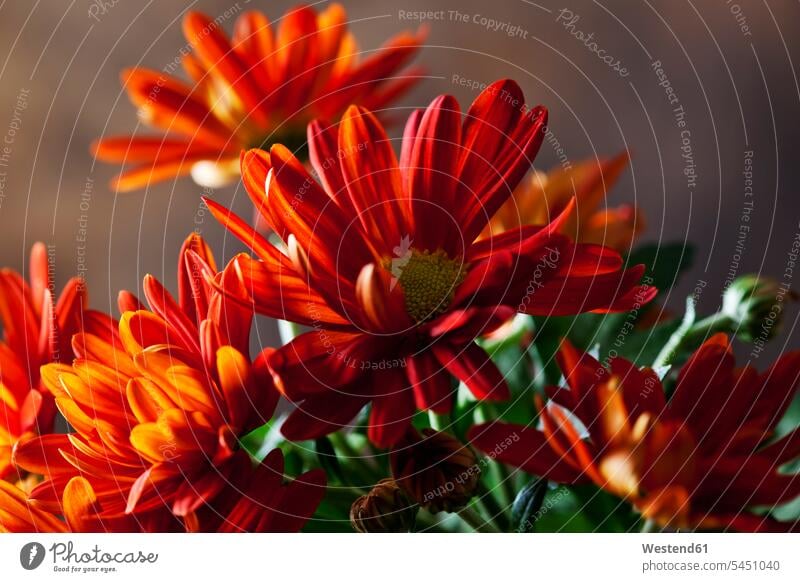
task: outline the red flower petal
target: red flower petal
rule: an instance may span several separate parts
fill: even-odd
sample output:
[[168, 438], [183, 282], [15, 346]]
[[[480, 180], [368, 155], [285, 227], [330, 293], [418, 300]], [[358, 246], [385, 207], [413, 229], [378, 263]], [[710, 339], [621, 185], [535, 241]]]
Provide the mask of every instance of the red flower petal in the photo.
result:
[[383, 256], [391, 256], [392, 248], [399, 243], [402, 237], [410, 234], [409, 207], [401, 186], [399, 167], [391, 143], [379, 121], [366, 109], [353, 106], [346, 111], [340, 124], [338, 147], [342, 173], [352, 205], [364, 230], [379, 248]]
[[380, 448], [388, 448], [397, 443], [406, 433], [416, 410], [411, 389], [407, 384], [406, 375], [397, 369], [377, 373], [374, 378], [377, 393], [372, 400], [372, 407], [369, 420], [368, 435], [371, 441]]
[[[420, 226], [415, 233], [415, 245], [432, 252], [443, 248], [451, 257], [463, 253], [463, 242], [458, 231], [459, 224], [455, 215], [448, 221], [446, 214], [458, 208], [455, 198], [461, 152], [461, 112], [457, 101], [451, 96], [443, 95], [435, 99], [424, 112], [415, 133], [408, 169], [410, 180], [414, 223]], [[431, 228], [436, 223], [439, 228]]]
[[358, 413], [369, 401], [369, 397], [354, 396], [336, 392], [328, 392], [311, 397], [302, 402], [289, 416], [281, 427], [282, 434], [288, 439], [294, 441], [300, 441], [318, 438], [349, 426], [351, 422]]
[[356, 297], [370, 328], [381, 333], [400, 332], [411, 328], [413, 324], [405, 309], [405, 301], [400, 287], [387, 270], [372, 263], [363, 268], [357, 279], [356, 288]]
[[326, 192], [341, 208], [346, 215], [355, 216], [356, 212], [348, 193], [345, 179], [342, 172], [341, 154], [338, 145], [339, 136], [338, 127], [329, 125], [326, 121], [314, 120], [309, 125], [307, 130], [309, 149], [309, 160], [316, 171]]
[[210, 74], [229, 85], [243, 102], [245, 109], [255, 122], [265, 127], [268, 122], [267, 112], [263, 107], [261, 93], [248, 68], [242, 61], [237, 52], [233, 50], [223, 31], [205, 15], [197, 12], [188, 12], [184, 18], [183, 25], [184, 34], [191, 45], [193, 50]]
[[276, 383], [280, 391], [294, 401], [316, 393], [331, 391], [346, 386], [360, 377], [369, 369], [375, 355], [381, 353], [382, 341], [364, 334], [327, 331], [312, 331], [300, 335], [286, 345], [274, 351], [269, 357], [269, 364], [273, 372], [277, 377]]
[[270, 261], [256, 261], [244, 255], [234, 258], [234, 264], [243, 288], [249, 296], [237, 298], [245, 305], [250, 306], [258, 313], [278, 319], [283, 319], [311, 326], [325, 325], [326, 327], [351, 328], [351, 323], [329, 307], [324, 298], [310, 288], [307, 281], [299, 277], [283, 254], [278, 262]]
[[702, 345], [681, 369], [669, 406], [671, 414], [683, 419], [696, 435], [705, 434], [706, 428], [712, 424], [727, 400], [730, 389], [733, 385], [733, 374], [735, 362], [731, 347], [724, 334], [719, 334]]
[[319, 273], [319, 277], [313, 277], [334, 297], [351, 295], [354, 291], [354, 282], [361, 268], [373, 259], [357, 225], [353, 223], [352, 217], [347, 217], [285, 147], [276, 144], [271, 151], [272, 171], [270, 175], [268, 201], [273, 216], [278, 218], [282, 224], [275, 224], [276, 230], [285, 241], [290, 233], [294, 235], [311, 260], [310, 267], [311, 273]]
[[450, 411], [452, 407], [452, 398], [454, 391], [450, 375], [432, 355], [425, 353], [406, 358], [408, 379], [413, 389], [416, 406], [421, 410], [432, 410], [437, 413], [445, 413]]
[[317, 17], [313, 9], [307, 6], [299, 6], [288, 11], [281, 20], [276, 39], [276, 60], [275, 65], [284, 84], [278, 88], [280, 92], [280, 100], [276, 99], [272, 103], [291, 104], [293, 108], [287, 111], [289, 116], [299, 114], [303, 108], [294, 104], [304, 104], [314, 81], [315, 69], [318, 62]]
[[149, 123], [167, 131], [181, 133], [200, 143], [205, 147], [214, 147], [218, 152], [217, 159], [224, 151], [232, 150], [234, 145], [231, 141], [231, 131], [218, 118], [214, 116], [206, 103], [187, 85], [158, 71], [141, 68], [123, 70], [121, 77], [124, 85], [132, 101], [146, 117]]
[[212, 251], [202, 237], [193, 233], [184, 242], [179, 253], [178, 266], [178, 301], [181, 311], [186, 315], [188, 319], [196, 324], [207, 313], [209, 300], [212, 290], [206, 279], [210, 275], [216, 272], [216, 266]]
[[321, 502], [325, 494], [326, 478], [324, 471], [318, 469], [307, 472], [286, 485], [280, 507], [275, 513], [268, 530], [274, 532], [299, 532], [305, 524], [312, 516]]
[[472, 426], [467, 435], [473, 445], [488, 455], [491, 459], [520, 468], [527, 472], [545, 477], [559, 483], [578, 484], [587, 480], [583, 473], [568, 463], [558, 454], [551, 449], [545, 436], [539, 431], [525, 426], [496, 422]]
[[431, 348], [439, 362], [444, 366], [458, 379], [462, 381], [479, 400], [489, 400], [500, 401], [507, 400], [510, 396], [510, 392], [506, 383], [499, 371], [483, 349], [473, 342], [458, 347], [442, 343], [434, 344]]

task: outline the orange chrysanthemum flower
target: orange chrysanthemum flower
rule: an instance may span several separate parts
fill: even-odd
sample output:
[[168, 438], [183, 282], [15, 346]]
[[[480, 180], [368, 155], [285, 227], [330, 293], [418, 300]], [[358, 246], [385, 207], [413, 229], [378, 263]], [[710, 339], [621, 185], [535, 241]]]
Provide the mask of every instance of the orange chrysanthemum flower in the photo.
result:
[[800, 380], [800, 351], [782, 356], [770, 369], [760, 375], [752, 367], [736, 368], [729, 340], [722, 333], [705, 342], [680, 371], [674, 393], [667, 403], [659, 376], [650, 369], [638, 369], [622, 358], [612, 359], [607, 370], [593, 358], [565, 344], [558, 360], [569, 387], [550, 390], [551, 403], [541, 409], [541, 430], [498, 422], [471, 428], [470, 439], [480, 449], [497, 453], [497, 459], [561, 483], [590, 482], [632, 503], [646, 517], [665, 527], [753, 531], [796, 529], [800, 522], [781, 523], [748, 510], [757, 506], [775, 506], [800, 496], [800, 475], [784, 474], [778, 468], [800, 455], [800, 428], [775, 440], [775, 427], [796, 394]]
[[255, 149], [242, 156], [244, 185], [266, 222], [287, 244], [283, 253], [240, 219], [209, 199], [210, 211], [258, 255], [260, 262], [242, 255], [233, 260], [247, 294], [239, 299], [264, 314], [315, 327], [267, 357], [283, 394], [299, 405], [282, 427], [285, 436], [298, 441], [338, 430], [371, 401], [369, 436], [379, 446], [390, 446], [403, 436], [416, 409], [450, 410], [454, 389], [450, 375], [462, 381], [480, 399], [505, 399], [509, 393], [503, 377], [474, 340], [518, 312], [557, 315], [629, 309], [637, 295], [646, 302], [654, 292], [638, 287], [642, 266], [624, 272], [618, 253], [595, 245], [578, 245], [557, 232], [570, 209], [560, 219], [543, 228], [528, 226], [476, 242], [477, 237], [529, 168], [541, 142], [547, 113], [540, 107], [527, 110], [520, 88], [512, 81], [498, 81], [479, 96], [463, 120], [456, 99], [444, 95], [411, 116], [406, 127], [399, 163], [380, 121], [365, 108], [349, 107], [338, 128], [317, 120], [308, 127], [311, 162], [322, 182], [321, 186], [284, 145], [273, 145], [270, 154]]
[[71, 356], [69, 347], [72, 336], [84, 325], [90, 328], [104, 323], [106, 318], [100, 313], [87, 310], [87, 295], [80, 279], [76, 277], [69, 280], [57, 301], [53, 294], [53, 281], [46, 248], [43, 243], [35, 243], [31, 252], [29, 282], [17, 273], [9, 269], [0, 270], [0, 326], [3, 332], [3, 340], [0, 344], [0, 478], [16, 478], [11, 462], [12, 447], [20, 440], [52, 430], [55, 414], [52, 398], [40, 384], [40, 366]]
[[[273, 450], [256, 468], [243, 463], [240, 471], [233, 474], [213, 500], [198, 512], [187, 516], [184, 525], [187, 531], [246, 532], [298, 532], [319, 503], [324, 493], [324, 477], [321, 471], [310, 472], [289, 483], [283, 483], [283, 457], [280, 450]], [[25, 492], [6, 482], [0, 481], [0, 532], [19, 533], [36, 532], [41, 533], [146, 531], [145, 524], [134, 515], [107, 515], [89, 481], [82, 477], [72, 477], [64, 488], [60, 509], [56, 511], [28, 498]], [[153, 526], [152, 520], [146, 525]]]
[[[245, 510], [235, 508], [251, 488], [249, 475], [253, 470], [249, 454], [238, 446], [238, 438], [268, 421], [279, 398], [262, 358], [252, 364], [247, 357], [252, 314], [214, 291], [211, 281], [231, 287], [237, 282], [232, 269], [217, 273], [209, 248], [197, 235], [188, 237], [180, 253], [179, 295], [177, 300], [152, 276], [145, 277], [144, 291], [151, 310], [145, 310], [137, 298], [124, 291], [120, 296], [121, 321], [110, 324], [101, 335], [85, 332], [75, 335], [72, 344], [76, 357], [72, 365], [52, 364], [42, 368], [43, 382], [55, 397], [56, 405], [75, 432], [40, 436], [17, 445], [13, 461], [26, 470], [44, 475], [46, 480], [31, 491], [31, 498], [47, 512], [66, 513], [62, 503], [68, 483], [78, 475], [89, 483], [103, 524], [114, 530], [129, 530], [132, 519], [139, 530], [164, 531], [182, 527], [193, 530], [214, 530], [221, 526], [219, 516], [235, 510], [242, 514], [236, 523], [249, 524]], [[277, 524], [303, 522], [313, 513], [324, 489], [324, 476], [319, 471], [303, 476], [289, 494], [282, 490], [282, 460], [272, 456], [256, 474], [267, 482], [254, 498], [295, 519], [275, 519]], [[306, 492], [302, 495], [293, 493], [297, 487]]]
[[353, 35], [347, 30], [347, 15], [338, 3], [317, 14], [313, 8], [302, 6], [288, 11], [274, 29], [265, 15], [256, 11], [245, 13], [236, 22], [232, 39], [228, 39], [217, 22], [193, 11], [184, 18], [184, 33], [193, 51], [181, 60], [191, 85], [162, 72], [139, 68], [124, 71], [121, 79], [143, 121], [168, 133], [162, 137], [114, 137], [102, 139], [93, 146], [93, 153], [101, 160], [135, 165], [116, 178], [112, 186], [119, 190], [130, 190], [190, 172], [195, 181], [204, 186], [218, 187], [239, 177], [239, 151], [280, 142], [296, 149], [303, 145], [306, 125], [312, 118], [338, 118], [349, 104], [358, 103], [377, 110], [391, 102], [416, 82], [420, 74], [401, 70], [419, 48], [422, 37], [406, 32], [388, 41], [382, 49], [363, 59]]
[[626, 204], [611, 208], [601, 208], [608, 192], [618, 180], [628, 161], [628, 153], [622, 153], [611, 159], [588, 160], [567, 168], [559, 168], [546, 173], [535, 171], [525, 178], [515, 190], [512, 196], [495, 215], [486, 230], [485, 235], [497, 235], [527, 224], [542, 225], [549, 223], [552, 216], [559, 215], [574, 197], [576, 203], [576, 213], [564, 223], [561, 232], [572, 237], [578, 242], [600, 244], [622, 252], [630, 249], [634, 239], [644, 230], [644, 217], [634, 206]]
[[54, 533], [104, 531], [102, 527], [98, 528], [96, 498], [88, 481], [80, 477], [73, 477], [64, 488], [63, 499], [63, 515], [59, 515], [40, 507], [29, 501], [26, 493], [8, 482], [0, 482], [0, 532], [9, 533], [27, 533], [31, 532]]

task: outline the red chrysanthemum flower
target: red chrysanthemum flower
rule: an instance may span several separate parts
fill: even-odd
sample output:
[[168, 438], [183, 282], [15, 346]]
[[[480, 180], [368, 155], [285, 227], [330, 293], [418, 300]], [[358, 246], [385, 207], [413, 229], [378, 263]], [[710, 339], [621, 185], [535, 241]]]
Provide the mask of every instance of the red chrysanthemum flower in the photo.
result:
[[340, 429], [370, 402], [369, 436], [376, 445], [390, 446], [403, 436], [416, 409], [449, 411], [454, 390], [450, 375], [464, 382], [479, 399], [504, 399], [509, 395], [505, 380], [473, 338], [498, 326], [517, 311], [533, 314], [558, 315], [629, 309], [635, 300], [648, 301], [654, 292], [637, 286], [644, 267], [624, 271], [617, 252], [594, 245], [577, 245], [557, 230], [572, 208], [546, 227], [527, 226], [474, 242], [529, 168], [541, 142], [547, 113], [540, 107], [527, 110], [521, 90], [513, 81], [499, 81], [480, 94], [463, 119], [454, 97], [440, 96], [426, 110], [414, 112], [407, 123], [399, 162], [379, 120], [365, 108], [349, 107], [338, 128], [317, 120], [308, 126], [311, 162], [323, 185], [318, 183], [284, 145], [274, 145], [269, 154], [255, 149], [242, 155], [244, 185], [266, 222], [287, 244], [284, 253], [227, 210], [209, 199], [210, 211], [257, 254], [260, 262], [242, 255], [233, 260], [247, 294], [239, 299], [264, 314], [314, 327], [268, 357], [282, 393], [299, 406], [283, 425], [283, 435], [296, 440], [312, 438]]
[[40, 385], [40, 366], [71, 356], [70, 343], [72, 336], [84, 326], [90, 328], [107, 323], [107, 318], [98, 312], [88, 310], [85, 288], [79, 278], [73, 277], [67, 283], [59, 297], [55, 299], [51, 267], [45, 245], [37, 242], [32, 248], [29, 269], [29, 282], [10, 268], [0, 271], [0, 327], [3, 333], [3, 340], [0, 344], [0, 479], [6, 477], [15, 478], [11, 461], [12, 448], [20, 440], [28, 438], [40, 432], [52, 432], [55, 413], [52, 396]]
[[[209, 282], [232, 287], [238, 282], [232, 269], [217, 273], [211, 252], [199, 236], [191, 235], [180, 252], [178, 296], [177, 300], [152, 276], [145, 277], [144, 288], [150, 311], [128, 292], [120, 293], [121, 321], [109, 323], [101, 335], [86, 332], [75, 335], [71, 344], [77, 358], [70, 365], [52, 364], [42, 368], [43, 380], [74, 433], [44, 435], [16, 445], [13, 461], [27, 471], [44, 475], [46, 480], [32, 490], [31, 497], [44, 511], [66, 514], [65, 488], [77, 476], [83, 477], [92, 489], [93, 505], [101, 509], [93, 523], [115, 530], [165, 531], [182, 528], [207, 531], [226, 527], [243, 529], [268, 524], [301, 524], [313, 513], [324, 491], [324, 475], [318, 471], [302, 476], [288, 492], [282, 488], [282, 457], [271, 456], [253, 475], [252, 460], [237, 440], [270, 419], [279, 397], [262, 357], [252, 365], [247, 356], [252, 312], [222, 297]], [[282, 516], [251, 522], [250, 509], [261, 500]], [[239, 516], [230, 523], [223, 520], [231, 511]]]
[[471, 442], [497, 459], [560, 483], [590, 482], [630, 502], [646, 517], [665, 527], [754, 531], [796, 529], [800, 523], [782, 523], [748, 511], [755, 506], [772, 507], [800, 496], [800, 475], [780, 473], [779, 468], [800, 455], [800, 429], [775, 439], [775, 428], [797, 391], [800, 380], [800, 351], [785, 355], [761, 375], [751, 367], [737, 368], [727, 336], [720, 334], [707, 341], [681, 369], [672, 398], [666, 401], [661, 381], [652, 369], [639, 369], [622, 358], [612, 359], [607, 370], [593, 358], [565, 344], [558, 359], [569, 388], [552, 388], [550, 404], [541, 407], [541, 429], [498, 422], [473, 427], [470, 431]]
[[354, 103], [377, 109], [389, 104], [418, 80], [419, 72], [401, 71], [421, 45], [422, 37], [406, 32], [388, 41], [382, 49], [364, 58], [347, 26], [346, 11], [338, 4], [333, 4], [318, 14], [313, 8], [302, 6], [290, 10], [280, 19], [280, 26], [273, 27], [265, 15], [257, 11], [247, 12], [237, 19], [232, 39], [228, 39], [218, 22], [194, 11], [186, 14], [183, 31], [193, 51], [182, 58], [183, 68], [192, 81], [189, 85], [163, 72], [140, 68], [123, 71], [122, 81], [143, 122], [167, 132], [164, 137], [113, 137], [100, 140], [92, 148], [100, 160], [134, 165], [115, 179], [112, 185], [119, 190], [130, 190], [190, 172], [197, 183], [214, 188], [238, 178], [240, 150], [276, 143], [302, 147], [307, 123], [314, 118], [338, 118], [349, 104]]

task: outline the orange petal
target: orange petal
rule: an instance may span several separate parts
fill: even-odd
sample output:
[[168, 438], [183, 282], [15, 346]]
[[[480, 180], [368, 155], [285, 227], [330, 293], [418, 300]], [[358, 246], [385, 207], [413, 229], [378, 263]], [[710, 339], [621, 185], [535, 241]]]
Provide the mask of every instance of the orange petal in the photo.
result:
[[94, 142], [91, 147], [92, 154], [98, 159], [108, 162], [123, 162], [128, 163], [191, 159], [198, 155], [213, 159], [217, 157], [220, 149], [207, 146], [196, 140], [190, 140], [161, 137], [116, 136], [101, 139]]
[[73, 477], [67, 484], [64, 490], [63, 499], [64, 516], [72, 532], [81, 532], [86, 531], [87, 523], [98, 511], [97, 498], [89, 482], [85, 479], [81, 477]]
[[41, 313], [44, 299], [44, 291], [50, 288], [50, 278], [48, 264], [47, 248], [43, 242], [37, 242], [32, 246], [29, 264], [30, 268], [31, 294], [33, 298], [36, 311]]
[[212, 418], [219, 419], [219, 412], [216, 399], [218, 397], [205, 372], [192, 366], [182, 364], [167, 352], [151, 348], [136, 356], [136, 360], [141, 369], [143, 375], [159, 385], [172, 400], [177, 403], [180, 408], [187, 411], [200, 411]]
[[258, 87], [248, 69], [230, 43], [219, 26], [204, 15], [197, 12], [188, 12], [184, 18], [183, 25], [184, 34], [202, 63], [212, 76], [218, 78], [234, 90], [236, 94], [242, 101], [244, 108], [257, 124], [264, 126], [268, 123], [268, 118], [263, 108], [261, 94]]
[[216, 365], [220, 382], [220, 387], [224, 396], [227, 407], [227, 421], [236, 429], [243, 428], [252, 409], [251, 393], [254, 391], [249, 361], [241, 353], [229, 346], [224, 346], [217, 351], [216, 358]]
[[186, 314], [188, 320], [195, 324], [207, 314], [209, 297], [212, 291], [205, 277], [215, 274], [217, 270], [213, 254], [209, 246], [199, 234], [192, 233], [184, 242], [179, 253], [178, 266], [178, 302], [182, 313]]
[[356, 296], [365, 315], [372, 327], [382, 332], [400, 331], [411, 328], [412, 323], [406, 312], [405, 303], [399, 282], [385, 269], [371, 263], [362, 268], [356, 283]]
[[25, 493], [7, 481], [0, 480], [0, 531], [15, 533], [66, 533], [67, 529], [64, 523], [55, 516], [28, 503]]
[[391, 256], [392, 248], [399, 243], [402, 237], [410, 234], [410, 211], [408, 197], [402, 190], [399, 167], [392, 145], [381, 124], [372, 113], [363, 108], [352, 106], [344, 113], [339, 130], [339, 155], [342, 172], [352, 204], [356, 211], [356, 216], [372, 241], [383, 241], [382, 256]]
[[277, 68], [280, 73], [280, 77], [284, 84], [281, 91], [281, 101], [288, 104], [305, 103], [305, 97], [311, 89], [316, 72], [316, 66], [319, 62], [318, 56], [317, 31], [317, 16], [313, 9], [307, 6], [299, 6], [287, 12], [281, 20], [276, 39], [277, 59]]
[[174, 408], [178, 405], [155, 383], [145, 378], [132, 378], [128, 383], [126, 391], [126, 395], [129, 406], [139, 422], [144, 423], [155, 422], [158, 418], [166, 409]]
[[132, 101], [139, 109], [140, 114], [149, 124], [171, 132], [178, 132], [188, 136], [204, 145], [223, 151], [234, 145], [231, 141], [231, 130], [217, 118], [213, 114], [206, 103], [193, 92], [192, 88], [161, 72], [140, 68], [135, 68], [122, 71], [123, 83]]
[[158, 279], [148, 274], [143, 281], [144, 292], [152, 311], [162, 318], [172, 331], [181, 338], [181, 344], [191, 350], [199, 351], [199, 344], [197, 336], [197, 322], [190, 319]]
[[268, 19], [261, 11], [248, 11], [236, 20], [232, 42], [233, 48], [241, 58], [245, 61], [264, 95], [268, 95], [273, 91], [277, 79], [275, 43], [273, 31]]

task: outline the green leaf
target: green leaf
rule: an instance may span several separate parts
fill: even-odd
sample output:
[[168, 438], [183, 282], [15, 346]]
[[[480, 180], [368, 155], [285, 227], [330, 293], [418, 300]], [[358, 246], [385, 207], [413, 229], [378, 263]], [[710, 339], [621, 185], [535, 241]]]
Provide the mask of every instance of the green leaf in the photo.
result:
[[674, 320], [642, 330], [637, 330], [629, 334], [623, 344], [616, 350], [616, 354], [629, 360], [640, 366], [650, 366], [669, 339], [682, 323], [678, 320]]
[[511, 345], [520, 346], [526, 336], [532, 334], [534, 330], [533, 322], [531, 317], [521, 313], [517, 313], [506, 330], [502, 338], [498, 339], [489, 339], [483, 338], [476, 340], [490, 355]]
[[273, 427], [272, 421], [270, 421], [240, 438], [240, 445], [255, 459], [260, 461], [274, 448], [271, 444], [271, 434]]
[[559, 368], [555, 357], [560, 347], [562, 339], [567, 336], [574, 322], [574, 318], [562, 317], [535, 317], [534, 322], [536, 333], [534, 340], [530, 347], [533, 358], [538, 370], [534, 379], [535, 386], [540, 389], [548, 385], [557, 384], [561, 376], [561, 372]]
[[648, 283], [662, 291], [671, 289], [677, 282], [681, 274], [690, 268], [694, 257], [694, 247], [687, 243], [679, 242], [658, 245], [654, 243], [643, 245], [633, 250], [626, 259], [629, 266], [640, 264], [646, 265], [645, 280], [650, 279]]
[[[457, 437], [465, 441], [468, 430], [476, 423], [475, 414], [479, 407], [479, 403], [473, 399], [469, 400], [465, 398], [458, 398], [452, 415], [453, 423], [452, 429]], [[461, 386], [459, 388], [459, 395], [462, 391]]]
[[[568, 337], [577, 348], [585, 350], [594, 345], [599, 345], [601, 358], [605, 358], [609, 353], [626, 357], [641, 351], [649, 339], [650, 330], [639, 331], [633, 326], [651, 308], [652, 303], [628, 313], [594, 314], [584, 314], [574, 317], [568, 327]], [[646, 269], [642, 282], [658, 289], [660, 294], [672, 288], [678, 280], [681, 274], [691, 266], [694, 254], [693, 246], [677, 242], [662, 245], [652, 244], [642, 246], [634, 250], [625, 260], [628, 267], [644, 263]], [[652, 362], [661, 346], [651, 344], [647, 356], [640, 355], [636, 360], [641, 364], [648, 364]], [[663, 345], [662, 338], [653, 338], [654, 343]]]
[[287, 477], [296, 477], [300, 475], [304, 472], [304, 464], [302, 456], [293, 448], [284, 452], [284, 472]]
[[330, 441], [327, 437], [320, 437], [314, 441], [315, 452], [320, 465], [323, 469], [329, 478], [333, 478], [337, 479], [339, 483], [345, 483], [344, 475], [335, 450]]
[[504, 402], [477, 402], [462, 383], [458, 386], [456, 411], [453, 416], [456, 426], [456, 431], [459, 436], [465, 435], [470, 426], [476, 422], [485, 422], [500, 418], [508, 422], [527, 423], [535, 411], [532, 398], [534, 368], [532, 360], [533, 352], [523, 345], [524, 336], [533, 333], [533, 318], [519, 313], [514, 319], [510, 337], [489, 342], [484, 340], [477, 342], [485, 349], [505, 380], [511, 392], [511, 398]]
[[514, 500], [512, 507], [512, 528], [516, 531], [522, 533], [528, 533], [534, 531], [535, 523], [538, 519], [540, 510], [546, 494], [548, 486], [547, 479], [541, 478], [537, 478], [526, 485], [519, 492]]
[[349, 521], [349, 512], [352, 504], [358, 496], [351, 490], [346, 488], [328, 487], [326, 491], [325, 496], [312, 517], [303, 528], [303, 532], [310, 532], [329, 533], [333, 532], [344, 533], [353, 531]]
[[770, 515], [775, 519], [782, 522], [793, 522], [800, 519], [800, 496], [792, 501], [771, 509]]
[[[533, 404], [533, 366], [529, 352], [518, 345], [507, 345], [491, 354], [492, 360], [506, 380], [511, 393], [511, 398], [503, 402], [483, 402], [478, 406], [484, 413], [484, 420], [491, 420], [501, 418], [508, 422], [527, 423], [535, 411]], [[466, 431], [469, 427], [464, 427], [464, 435]], [[464, 411], [470, 413], [469, 408]]]
[[582, 507], [578, 500], [568, 487], [561, 486], [548, 493], [540, 510], [536, 524], [536, 532], [545, 532], [574, 533], [595, 531], [594, 525], [581, 511]]
[[500, 349], [496, 350], [489, 355], [505, 379], [512, 393], [515, 397], [520, 395], [530, 388], [531, 380], [531, 363], [528, 357], [527, 351], [522, 348], [519, 344], [509, 344]]
[[794, 397], [792, 402], [782, 418], [779, 422], [776, 428], [775, 435], [778, 438], [784, 436], [793, 430], [800, 426], [800, 391]]

